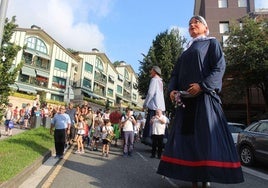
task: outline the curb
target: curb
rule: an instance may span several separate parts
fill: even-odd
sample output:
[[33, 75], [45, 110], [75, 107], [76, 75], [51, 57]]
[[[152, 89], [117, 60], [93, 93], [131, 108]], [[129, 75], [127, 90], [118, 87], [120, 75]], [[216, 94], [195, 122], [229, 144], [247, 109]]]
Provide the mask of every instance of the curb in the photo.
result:
[[36, 187], [37, 188], [46, 188], [51, 186], [48, 186], [48, 184], [50, 185], [51, 182], [47, 182], [50, 181], [51, 177], [55, 171], [55, 170], [59, 164], [60, 165], [63, 166], [63, 165], [67, 159], [64, 157], [68, 154], [66, 153], [71, 153], [74, 149], [76, 145], [71, 145], [67, 150], [65, 154], [63, 159], [57, 161], [47, 174], [45, 175]]
[[55, 149], [52, 149], [48, 151], [42, 156], [30, 165], [23, 170], [17, 175], [9, 180], [5, 182], [0, 185], [0, 188], [16, 188], [18, 187], [34, 172], [50, 157], [51, 157], [54, 150]]

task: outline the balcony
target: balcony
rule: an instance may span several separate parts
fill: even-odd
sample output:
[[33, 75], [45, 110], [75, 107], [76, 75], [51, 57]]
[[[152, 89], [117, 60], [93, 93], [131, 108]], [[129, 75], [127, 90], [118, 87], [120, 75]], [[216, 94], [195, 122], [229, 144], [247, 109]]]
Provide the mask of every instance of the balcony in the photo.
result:
[[95, 72], [94, 81], [99, 83], [100, 84], [104, 86], [106, 86], [107, 82], [107, 80], [106, 76], [98, 72]]

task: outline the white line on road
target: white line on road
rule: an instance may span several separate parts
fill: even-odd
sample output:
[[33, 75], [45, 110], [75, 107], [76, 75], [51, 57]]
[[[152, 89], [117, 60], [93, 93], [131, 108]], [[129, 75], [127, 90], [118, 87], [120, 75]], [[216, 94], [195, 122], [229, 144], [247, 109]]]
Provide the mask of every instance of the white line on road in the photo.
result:
[[[177, 187], [179, 186], [167, 177], [163, 176], [161, 177], [166, 180], [172, 187]], [[148, 160], [148, 159], [141, 154], [142, 153], [136, 152], [146, 163]], [[154, 170], [157, 170], [157, 168], [153, 167]]]
[[137, 152], [136, 152], [144, 161], [148, 161], [141, 153]]
[[247, 173], [257, 177], [261, 178], [265, 180], [268, 180], [268, 175], [266, 174], [252, 169], [242, 166], [242, 170]]

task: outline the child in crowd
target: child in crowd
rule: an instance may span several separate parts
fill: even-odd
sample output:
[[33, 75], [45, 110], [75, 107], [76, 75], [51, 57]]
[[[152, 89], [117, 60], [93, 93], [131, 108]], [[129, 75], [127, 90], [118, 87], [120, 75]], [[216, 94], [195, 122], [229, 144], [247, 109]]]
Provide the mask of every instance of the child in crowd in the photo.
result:
[[84, 150], [83, 137], [85, 133], [85, 127], [86, 125], [84, 121], [84, 118], [81, 114], [79, 117], [78, 128], [77, 126], [78, 130], [77, 135], [78, 135], [77, 140], [77, 151], [74, 153], [81, 154], [85, 153]]
[[109, 151], [110, 147], [109, 145], [111, 141], [114, 134], [113, 132], [113, 128], [110, 121], [108, 120], [110, 119], [105, 119], [104, 121], [104, 125], [102, 127], [102, 131], [101, 129], [102, 135], [102, 145], [103, 143], [102, 150], [102, 156], [104, 156], [108, 157], [109, 155]]

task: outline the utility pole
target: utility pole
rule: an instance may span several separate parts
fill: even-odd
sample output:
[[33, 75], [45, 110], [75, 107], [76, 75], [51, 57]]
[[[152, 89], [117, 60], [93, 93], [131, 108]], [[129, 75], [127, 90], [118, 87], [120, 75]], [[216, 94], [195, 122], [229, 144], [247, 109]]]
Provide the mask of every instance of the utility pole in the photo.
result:
[[8, 5], [8, 0], [1, 0], [0, 9], [0, 48], [1, 50], [3, 34], [5, 22], [6, 17], [6, 13]]

